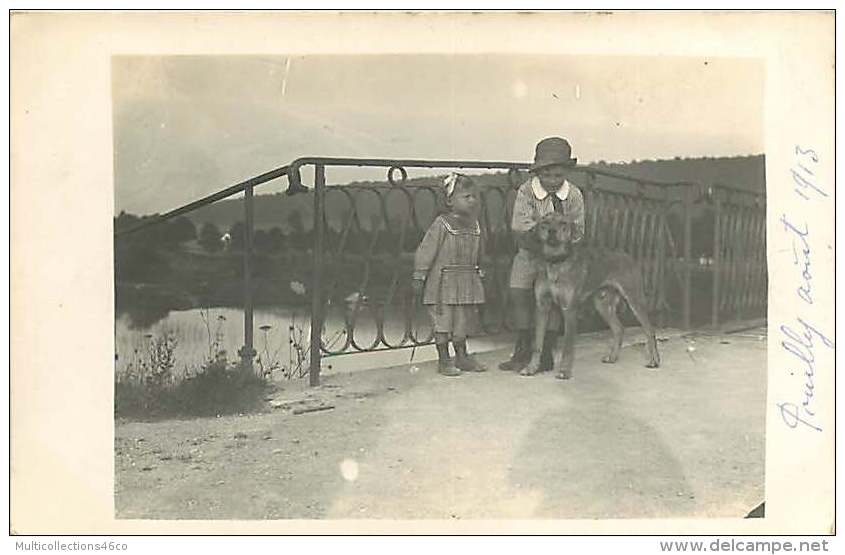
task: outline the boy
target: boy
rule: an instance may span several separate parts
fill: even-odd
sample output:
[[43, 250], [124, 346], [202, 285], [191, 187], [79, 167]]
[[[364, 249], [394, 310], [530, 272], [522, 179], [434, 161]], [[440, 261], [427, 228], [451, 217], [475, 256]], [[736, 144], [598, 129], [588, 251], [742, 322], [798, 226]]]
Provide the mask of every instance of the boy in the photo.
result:
[[[542, 140], [536, 145], [534, 163], [530, 169], [533, 176], [519, 187], [514, 205], [511, 227], [519, 249], [513, 260], [509, 292], [514, 326], [518, 334], [512, 357], [498, 366], [503, 371], [519, 371], [529, 363], [531, 357], [534, 301], [533, 287], [539, 268], [539, 254], [533, 231], [534, 227], [543, 216], [555, 210], [575, 219], [575, 243], [584, 237], [584, 205], [582, 193], [569, 179], [577, 162], [571, 155], [571, 146], [564, 138], [551, 137]], [[550, 370], [553, 364], [551, 352], [560, 326], [560, 317], [553, 310], [549, 323], [549, 329], [554, 330], [545, 335], [541, 371]]]

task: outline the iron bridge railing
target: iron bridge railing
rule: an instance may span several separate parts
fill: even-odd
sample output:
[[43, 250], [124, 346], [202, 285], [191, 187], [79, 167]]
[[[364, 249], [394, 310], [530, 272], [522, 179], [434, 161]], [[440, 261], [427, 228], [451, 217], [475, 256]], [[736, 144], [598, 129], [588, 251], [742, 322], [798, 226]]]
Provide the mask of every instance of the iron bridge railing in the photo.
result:
[[[251, 367], [255, 356], [253, 320], [254, 188], [286, 176], [289, 195], [313, 194], [311, 281], [310, 385], [318, 385], [323, 356], [409, 347], [430, 343], [434, 335], [409, 291], [414, 249], [438, 211], [439, 187], [431, 180], [408, 178], [408, 168], [479, 170], [506, 170], [482, 188], [481, 226], [486, 239], [491, 276], [481, 322], [486, 333], [508, 331], [507, 285], [511, 260], [516, 248], [509, 226], [515, 190], [526, 178], [530, 163], [481, 161], [307, 157], [232, 186], [114, 235], [116, 239], [202, 208], [220, 200], [244, 193], [243, 279], [244, 344], [239, 353], [244, 365]], [[661, 326], [669, 319], [684, 329], [706, 324], [716, 328], [730, 321], [765, 315], [767, 284], [765, 245], [765, 196], [723, 184], [673, 183], [634, 178], [595, 167], [575, 167], [584, 178], [576, 181], [585, 197], [587, 243], [593, 246], [622, 250], [632, 255], [643, 267], [649, 308]], [[360, 184], [329, 186], [326, 180], [327, 167], [379, 167], [387, 169], [386, 185]], [[326, 341], [326, 314], [343, 323], [338, 344]], [[302, 170], [313, 167], [313, 186], [302, 185]], [[695, 222], [710, 222], [703, 231], [693, 229]], [[364, 313], [369, 313], [373, 326], [362, 325]], [[709, 322], [701, 321], [701, 314], [709, 312]]]

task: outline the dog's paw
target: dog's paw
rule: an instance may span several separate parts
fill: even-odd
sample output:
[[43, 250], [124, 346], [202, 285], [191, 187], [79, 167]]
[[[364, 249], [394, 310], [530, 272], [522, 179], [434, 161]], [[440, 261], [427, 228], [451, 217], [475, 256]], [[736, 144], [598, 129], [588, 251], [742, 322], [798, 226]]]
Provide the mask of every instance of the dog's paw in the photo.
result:
[[562, 371], [558, 373], [557, 372], [556, 377], [557, 379], [566, 380], [571, 379], [572, 377], [572, 373], [570, 372], [566, 372]]
[[524, 368], [520, 372], [520, 376], [532, 376], [536, 374], [540, 371], [539, 365], [534, 364], [530, 364]]
[[605, 356], [600, 360], [604, 363], [610, 363], [608, 364], [616, 363], [618, 360], [618, 356], [610, 355], [610, 354]]
[[657, 362], [651, 361], [653, 362], [649, 362], [644, 366], [647, 368], [651, 369], [655, 369], [659, 367], [659, 363]]

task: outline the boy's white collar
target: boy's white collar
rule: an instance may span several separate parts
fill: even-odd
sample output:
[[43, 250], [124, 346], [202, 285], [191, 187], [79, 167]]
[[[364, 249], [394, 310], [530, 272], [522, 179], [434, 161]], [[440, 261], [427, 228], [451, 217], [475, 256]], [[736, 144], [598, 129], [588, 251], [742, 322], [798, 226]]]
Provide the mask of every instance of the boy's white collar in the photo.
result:
[[[543, 200], [548, 196], [549, 192], [545, 189], [541, 185], [538, 177], [533, 177], [531, 181], [531, 186], [535, 197], [539, 200]], [[564, 182], [555, 194], [560, 200], [566, 200], [568, 196], [570, 188], [570, 183], [565, 179]]]

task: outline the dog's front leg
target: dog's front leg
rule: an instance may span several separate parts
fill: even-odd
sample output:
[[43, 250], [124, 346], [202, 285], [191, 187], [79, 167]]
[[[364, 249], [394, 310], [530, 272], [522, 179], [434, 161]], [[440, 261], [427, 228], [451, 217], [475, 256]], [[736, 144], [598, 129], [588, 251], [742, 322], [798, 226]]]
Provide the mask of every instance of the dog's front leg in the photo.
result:
[[537, 301], [535, 304], [535, 327], [531, 360], [527, 366], [519, 373], [524, 376], [531, 376], [539, 372], [541, 364], [541, 358], [545, 334], [547, 326], [549, 313], [551, 308], [551, 299], [546, 295], [541, 293], [536, 296]]
[[565, 327], [562, 347], [560, 356], [560, 362], [558, 366], [559, 371], [556, 377], [560, 379], [570, 379], [572, 376], [572, 369], [574, 364], [575, 348], [575, 338], [577, 334], [577, 312], [574, 305], [570, 305], [567, 309], [562, 309], [563, 319]]

